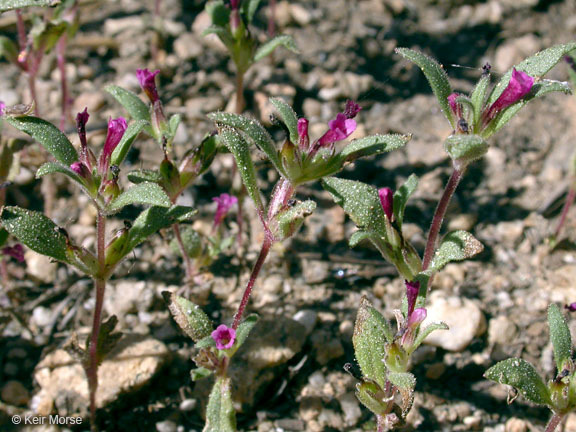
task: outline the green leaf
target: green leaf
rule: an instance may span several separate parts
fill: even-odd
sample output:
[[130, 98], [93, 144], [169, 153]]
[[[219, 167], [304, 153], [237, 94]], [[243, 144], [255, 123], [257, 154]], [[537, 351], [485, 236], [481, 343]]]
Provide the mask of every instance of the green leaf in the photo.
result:
[[5, 121], [17, 129], [29, 135], [38, 142], [51, 154], [60, 162], [68, 166], [78, 160], [77, 152], [66, 136], [56, 127], [52, 124], [42, 119], [30, 116], [20, 117], [16, 117], [4, 116]]
[[211, 26], [202, 31], [202, 36], [206, 36], [210, 34], [214, 34], [218, 36], [228, 49], [231, 51], [234, 49], [234, 45], [235, 41], [229, 31], [224, 28], [219, 27], [215, 26]]
[[36, 173], [36, 178], [40, 178], [47, 174], [58, 173], [64, 174], [80, 185], [84, 184], [83, 180], [76, 172], [72, 171], [69, 167], [53, 162], [48, 162], [40, 166]]
[[167, 291], [163, 291], [162, 294], [174, 319], [183, 332], [191, 338], [195, 342], [210, 336], [214, 326], [209, 318], [198, 305], [172, 292]]
[[170, 199], [164, 190], [158, 184], [145, 182], [132, 187], [121, 194], [108, 205], [106, 209], [110, 214], [118, 211], [127, 205], [136, 204], [141, 204], [164, 207], [170, 207], [171, 203]]
[[458, 134], [449, 136], [444, 143], [444, 148], [453, 161], [457, 162], [461, 167], [461, 168], [482, 157], [487, 153], [489, 147], [485, 140], [480, 135], [466, 135]]
[[254, 61], [257, 62], [271, 54], [275, 50], [279, 47], [282, 46], [291, 51], [295, 53], [299, 52], [298, 48], [295, 43], [293, 38], [288, 35], [281, 35], [275, 37], [262, 45], [258, 48], [254, 56]]
[[1, 215], [0, 219], [4, 228], [26, 246], [34, 251], [63, 262], [68, 262], [66, 255], [66, 237], [57, 230], [57, 225], [50, 219], [41, 213], [24, 209], [17, 207], [5, 207]]
[[377, 190], [371, 186], [364, 183], [350, 180], [346, 180], [333, 177], [329, 177], [322, 180], [323, 187], [331, 194], [336, 203], [342, 207], [360, 229], [374, 232], [382, 236], [386, 236], [386, 228], [384, 222], [385, 215], [381, 205]]
[[133, 183], [137, 184], [141, 183], [146, 182], [160, 183], [162, 181], [162, 177], [160, 173], [155, 170], [142, 169], [138, 170], [132, 171], [127, 174], [127, 178]]
[[[273, 140], [263, 126], [258, 121], [240, 115], [221, 112], [207, 114], [209, 118], [219, 125], [227, 126], [241, 131], [255, 145], [265, 154], [280, 173], [285, 176], [283, 167]], [[225, 146], [229, 146], [224, 139]]]
[[403, 147], [412, 138], [412, 134], [390, 134], [386, 135], [373, 135], [353, 140], [352, 142], [343, 149], [339, 155], [342, 161], [351, 161], [362, 157], [369, 156], [391, 151]]
[[397, 48], [395, 52], [416, 64], [422, 71], [426, 77], [435, 95], [444, 114], [454, 129], [455, 127], [454, 120], [450, 106], [447, 98], [452, 92], [450, 84], [446, 73], [442, 66], [435, 60], [428, 56], [420, 52], [405, 48]]
[[5, 58], [9, 62], [14, 64], [17, 62], [18, 52], [19, 51], [17, 45], [9, 38], [4, 36], [0, 36], [0, 58]]
[[559, 373], [565, 368], [572, 357], [572, 341], [570, 331], [565, 319], [560, 310], [555, 304], [551, 304], [548, 309], [548, 320], [550, 331], [550, 338], [553, 346], [554, 356], [558, 372]]
[[125, 158], [132, 144], [138, 135], [145, 127], [149, 125], [148, 121], [142, 120], [137, 120], [129, 125], [125, 132], [120, 141], [112, 153], [110, 163], [112, 165], [121, 165]]
[[138, 120], [144, 120], [149, 123], [151, 118], [149, 108], [135, 93], [115, 85], [109, 85], [104, 89], [110, 94], [125, 108], [133, 119]]
[[551, 405], [550, 395], [547, 387], [533, 366], [528, 362], [519, 358], [511, 358], [498, 363], [486, 371], [484, 376], [488, 379], [502, 384], [509, 385], [517, 389], [527, 399], [537, 404], [544, 405]]
[[298, 145], [299, 139], [297, 123], [298, 123], [298, 119], [296, 114], [292, 108], [281, 98], [270, 98], [270, 101], [278, 113], [282, 121], [286, 126], [289, 132], [290, 136], [290, 140], [293, 144]]
[[397, 387], [402, 397], [402, 416], [405, 417], [411, 409], [413, 403], [414, 397], [414, 391], [416, 383], [416, 379], [412, 373], [406, 372], [388, 372], [388, 379], [391, 383]]
[[171, 136], [174, 137], [179, 126], [181, 122], [181, 117], [179, 114], [175, 114], [170, 117], [169, 124], [169, 128]]
[[228, 127], [223, 127], [219, 132], [223, 142], [233, 155], [238, 166], [241, 177], [248, 193], [254, 202], [258, 211], [262, 216], [264, 213], [264, 206], [261, 199], [260, 192], [258, 187], [255, 169], [251, 157], [249, 146], [241, 135], [235, 130]]
[[208, 377], [213, 374], [213, 371], [203, 367], [199, 367], [191, 370], [191, 377], [192, 381], [196, 382], [197, 381]]
[[373, 240], [373, 238], [378, 236], [374, 233], [361, 230], [358, 230], [352, 234], [349, 240], [349, 246], [352, 248], [356, 247], [359, 243], [365, 240]]
[[54, 0], [5, 0], [0, 3], [0, 12], [3, 12], [11, 10], [29, 7], [46, 7], [51, 6], [55, 4]]
[[[576, 49], [576, 42], [554, 46], [537, 53], [513, 67], [518, 71], [522, 71], [533, 77], [542, 77], [569, 53]], [[500, 96], [509, 83], [512, 73], [512, 67], [502, 77], [489, 96], [487, 104], [490, 105]]]
[[211, 20], [212, 24], [216, 26], [223, 27], [227, 25], [229, 21], [230, 13], [230, 9], [220, 0], [211, 1], [206, 4], [205, 9]]
[[543, 80], [534, 84], [530, 92], [526, 97], [502, 111], [493, 119], [482, 133], [482, 137], [489, 137], [508, 123], [512, 117], [518, 113], [528, 102], [552, 92], [562, 92], [566, 94], [571, 93], [571, 88], [567, 83], [550, 80]]
[[197, 341], [195, 347], [199, 349], [201, 348], [205, 348], [216, 347], [216, 343], [214, 339], [209, 335]]
[[437, 250], [431, 263], [426, 273], [434, 273], [442, 269], [447, 263], [455, 261], [461, 261], [470, 258], [483, 251], [483, 245], [471, 234], [465, 231], [460, 230], [446, 234]]
[[142, 212], [133, 223], [132, 227], [129, 231], [129, 237], [128, 246], [126, 249], [126, 255], [139, 244], [144, 241], [150, 236], [159, 230], [170, 226], [175, 223], [189, 220], [197, 211], [189, 207], [178, 206], [174, 206], [170, 208], [153, 206], [147, 209]]
[[218, 377], [210, 394], [206, 412], [206, 423], [203, 432], [236, 432], [236, 419], [231, 397], [230, 379], [226, 377]]
[[434, 331], [439, 330], [448, 330], [449, 328], [447, 324], [443, 322], [433, 322], [425, 327], [420, 329], [417, 336], [414, 341], [413, 347], [413, 351], [424, 342], [425, 338]]
[[242, 321], [239, 325], [236, 331], [236, 338], [235, 342], [233, 346], [229, 351], [233, 351], [232, 353], [236, 352], [244, 343], [247, 339], [250, 333], [259, 320], [259, 316], [255, 314], [251, 314]]
[[[478, 125], [480, 118], [484, 105], [484, 100], [485, 100], [488, 87], [491, 81], [491, 77], [490, 74], [484, 74], [480, 79], [474, 88], [470, 96], [470, 99], [474, 107], [474, 115], [473, 124]], [[474, 130], [475, 133], [479, 131]]]
[[406, 206], [408, 201], [411, 196], [416, 190], [419, 181], [418, 177], [413, 173], [394, 194], [393, 199], [393, 210], [394, 218], [399, 227], [401, 228], [403, 221]]
[[[200, 256], [203, 250], [202, 237], [200, 234], [191, 227], [182, 227], [181, 230], [181, 235], [182, 241], [184, 245], [185, 253], [191, 258], [196, 258]], [[171, 248], [174, 253], [181, 256], [182, 252], [176, 238], [173, 238], [170, 243]]]
[[375, 383], [370, 381], [367, 381], [356, 384], [356, 396], [361, 403], [375, 415], [384, 415], [388, 409], [388, 405], [385, 401], [386, 395], [382, 389]]
[[37, 50], [41, 49], [45, 53], [50, 51], [58, 41], [63, 34], [67, 31], [68, 25], [66, 22], [61, 22], [57, 23], [51, 22], [43, 22], [39, 25], [34, 25], [29, 33], [33, 40], [33, 47]]
[[356, 359], [362, 371], [364, 377], [377, 383], [381, 388], [385, 388], [386, 378], [386, 366], [384, 360], [386, 353], [386, 342], [390, 343], [393, 339], [392, 331], [389, 325], [385, 319], [372, 305], [365, 296], [363, 296], [359, 308], [356, 319], [353, 336], [353, 342]]
[[242, 14], [244, 15], [248, 24], [251, 24], [256, 11], [259, 5], [261, 0], [243, 0], [240, 5]]
[[290, 208], [279, 213], [276, 218], [278, 225], [278, 231], [277, 238], [285, 239], [290, 237], [299, 230], [303, 223], [305, 218], [312, 214], [316, 208], [316, 202], [307, 199], [306, 201], [298, 203]]

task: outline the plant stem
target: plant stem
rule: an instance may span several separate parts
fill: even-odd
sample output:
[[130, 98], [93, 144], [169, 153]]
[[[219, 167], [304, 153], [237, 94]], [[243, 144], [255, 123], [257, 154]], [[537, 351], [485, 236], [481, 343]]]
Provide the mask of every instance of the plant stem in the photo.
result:
[[186, 281], [191, 284], [194, 274], [194, 268], [191, 260], [186, 250], [184, 243], [182, 239], [180, 228], [178, 222], [172, 225], [178, 245], [184, 261], [185, 265]]
[[68, 89], [66, 69], [66, 59], [65, 57], [67, 45], [67, 36], [63, 35], [58, 41], [56, 49], [57, 51], [57, 62], [60, 73], [61, 89], [61, 107], [60, 130], [64, 131], [68, 117], [70, 102], [68, 93]]
[[573, 204], [576, 197], [576, 190], [573, 184], [569, 190], [562, 211], [557, 227], [555, 231], [555, 238], [558, 238], [565, 224], [566, 219], [570, 208]]
[[20, 51], [24, 51], [26, 48], [27, 41], [25, 25], [24, 22], [21, 9], [16, 9], [17, 21], [18, 42]]
[[251, 294], [253, 287], [261, 269], [266, 259], [273, 242], [272, 235], [268, 232], [266, 232], [260, 253], [251, 273], [250, 278], [245, 289], [242, 299], [234, 318], [232, 328], [236, 330], [241, 320]]
[[243, 111], [245, 106], [244, 94], [243, 89], [244, 91], [244, 73], [237, 72], [236, 77], [236, 94], [235, 113], [240, 115]]
[[96, 430], [95, 422], [96, 406], [96, 394], [98, 386], [98, 341], [101, 325], [104, 295], [106, 285], [106, 281], [103, 275], [105, 272], [105, 235], [106, 219], [102, 212], [98, 209], [97, 222], [97, 257], [99, 265], [99, 273], [94, 279], [96, 290], [96, 299], [91, 337], [89, 347], [89, 359], [90, 363], [87, 372], [89, 389], [90, 401], [91, 429]]
[[454, 168], [446, 186], [442, 196], [435, 211], [429, 232], [422, 265], [422, 271], [425, 271], [429, 266], [432, 260], [436, 247], [437, 240], [448, 206], [459, 183], [464, 172], [456, 168]]
[[558, 414], [554, 414], [546, 427], [545, 432], [554, 432], [557, 426], [559, 425], [563, 418], [564, 417]]
[[276, 0], [270, 0], [269, 5], [269, 10], [270, 14], [268, 18], [268, 36], [271, 38], [275, 36], [276, 30], [275, 26], [276, 4]]

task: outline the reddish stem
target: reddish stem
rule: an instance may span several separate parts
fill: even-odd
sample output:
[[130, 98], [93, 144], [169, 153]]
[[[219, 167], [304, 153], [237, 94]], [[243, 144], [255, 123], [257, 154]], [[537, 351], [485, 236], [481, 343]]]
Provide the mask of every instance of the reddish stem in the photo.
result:
[[258, 258], [251, 273], [250, 278], [245, 289], [242, 299], [234, 318], [232, 328], [236, 330], [241, 320], [249, 299], [257, 277], [266, 259], [273, 241], [272, 236], [268, 233], [266, 233]]
[[186, 250], [184, 243], [182, 239], [180, 228], [178, 223], [174, 223], [172, 227], [181, 253], [185, 264], [186, 281], [191, 284], [194, 274], [194, 268], [191, 260]]
[[243, 111], [245, 106], [244, 93], [244, 74], [237, 71], [236, 80], [236, 94], [235, 113], [240, 115]]
[[66, 60], [65, 56], [67, 47], [67, 36], [63, 35], [59, 40], [56, 47], [57, 53], [57, 62], [60, 73], [61, 87], [61, 109], [60, 130], [65, 131], [66, 122], [69, 116], [69, 111], [70, 101], [68, 93], [68, 88], [66, 68]]
[[16, 8], [17, 22], [18, 42], [20, 51], [24, 51], [26, 48], [27, 43], [26, 30], [21, 10]]
[[576, 190], [573, 185], [569, 190], [562, 211], [557, 227], [555, 231], [555, 238], [558, 238], [565, 224], [566, 219], [570, 208], [573, 204], [576, 197]]
[[94, 279], [96, 290], [96, 299], [93, 319], [93, 323], [89, 349], [89, 357], [90, 363], [87, 372], [90, 400], [91, 429], [96, 430], [95, 422], [96, 406], [96, 394], [98, 386], [98, 342], [102, 319], [103, 303], [106, 284], [106, 280], [102, 275], [105, 271], [105, 246], [106, 242], [105, 235], [106, 218], [99, 209], [97, 217], [97, 255], [99, 266], [99, 274]]
[[455, 168], [446, 186], [442, 196], [435, 211], [429, 232], [422, 265], [422, 271], [425, 271], [429, 266], [432, 260], [436, 248], [436, 244], [438, 237], [448, 206], [455, 191], [462, 177], [463, 172]]
[[559, 425], [563, 418], [564, 417], [558, 414], [554, 414], [546, 427], [545, 432], [554, 432], [557, 426]]
[[269, 8], [270, 14], [268, 20], [268, 34], [270, 38], [274, 37], [276, 32], [275, 24], [276, 6], [276, 0], [270, 0], [269, 4]]

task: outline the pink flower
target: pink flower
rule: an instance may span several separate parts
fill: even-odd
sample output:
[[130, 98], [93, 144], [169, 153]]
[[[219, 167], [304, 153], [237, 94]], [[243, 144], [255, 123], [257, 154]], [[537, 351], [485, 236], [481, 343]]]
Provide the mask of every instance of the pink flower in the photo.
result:
[[576, 302], [572, 303], [568, 305], [565, 305], [565, 309], [566, 309], [571, 312], [575, 312], [576, 310]]
[[462, 105], [455, 100], [461, 95], [457, 93], [451, 93], [448, 97], [447, 99], [449, 104], [452, 111], [456, 117], [458, 119], [462, 117]]
[[108, 123], [108, 132], [104, 146], [100, 155], [98, 169], [101, 176], [105, 177], [108, 170], [112, 153], [121, 140], [127, 128], [127, 121], [122, 117], [115, 119], [110, 119]]
[[228, 349], [232, 347], [235, 341], [236, 337], [236, 331], [232, 328], [230, 328], [223, 324], [220, 324], [211, 334], [212, 339], [216, 342], [216, 346], [219, 350]]
[[2, 250], [2, 254], [13, 258], [19, 262], [21, 263], [25, 261], [24, 256], [24, 250], [22, 245], [18, 243], [11, 247], [9, 246], [3, 248]]
[[318, 144], [321, 147], [334, 143], [338, 141], [346, 139], [349, 136], [355, 131], [357, 126], [356, 121], [350, 118], [347, 118], [345, 114], [339, 113], [335, 119], [329, 122], [329, 130], [319, 139]]
[[235, 205], [239, 200], [234, 196], [230, 195], [226, 193], [224, 193], [219, 196], [212, 199], [217, 203], [217, 208], [214, 219], [213, 226], [214, 230], [221, 224], [224, 218], [234, 204]]
[[230, 5], [232, 10], [238, 9], [239, 8], [240, 0], [230, 0]]
[[304, 118], [300, 118], [302, 119], [298, 119], [298, 136], [299, 140], [298, 145], [302, 151], [306, 151], [310, 145], [310, 138], [308, 135], [308, 119]]
[[513, 69], [511, 78], [507, 86], [502, 93], [497, 99], [483, 114], [483, 122], [485, 126], [500, 112], [525, 97], [532, 89], [534, 82], [534, 78], [524, 72]]
[[385, 214], [389, 221], [392, 221], [393, 209], [393, 191], [389, 188], [385, 187], [378, 190], [378, 194], [380, 199], [381, 204]]
[[401, 344], [404, 348], [410, 347], [413, 345], [417, 331], [420, 325], [426, 318], [427, 314], [427, 310], [424, 308], [416, 308], [409, 317], [406, 324], [404, 334], [402, 335]]
[[77, 161], [70, 165], [70, 169], [83, 178], [88, 178], [91, 176], [90, 171], [84, 163], [80, 161]]
[[157, 70], [151, 73], [148, 69], [137, 69], [136, 75], [141, 87], [151, 102], [154, 103], [159, 100], [159, 98], [155, 82], [155, 76], [161, 71]]
[[415, 305], [419, 291], [420, 287], [420, 283], [417, 281], [409, 281], [405, 280], [406, 292], [408, 309], [407, 317], [409, 321], [414, 310]]
[[5, 106], [6, 106], [4, 102], [0, 101], [0, 117], [4, 115], [4, 110]]

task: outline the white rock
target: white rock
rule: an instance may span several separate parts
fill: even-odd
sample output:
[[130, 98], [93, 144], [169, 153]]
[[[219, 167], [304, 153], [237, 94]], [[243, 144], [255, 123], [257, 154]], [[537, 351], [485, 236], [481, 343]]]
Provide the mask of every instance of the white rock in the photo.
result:
[[430, 306], [427, 308], [428, 314], [423, 326], [433, 322], [443, 321], [449, 326], [449, 330], [438, 330], [432, 333], [426, 338], [425, 343], [432, 345], [437, 346], [449, 351], [462, 351], [472, 342], [473, 338], [483, 333], [486, 327], [484, 315], [478, 306], [469, 299], [456, 297], [450, 297], [446, 298], [444, 293], [437, 291], [431, 295]]
[[308, 309], [303, 309], [305, 310], [300, 310], [294, 314], [295, 315], [291, 318], [295, 321], [303, 325], [306, 331], [306, 335], [309, 335], [313, 330], [316, 324], [317, 320], [317, 314], [314, 310]]
[[358, 399], [356, 397], [354, 393], [347, 393], [342, 396], [339, 399], [342, 411], [344, 414], [344, 421], [346, 425], [351, 426], [356, 425], [362, 414], [362, 411], [359, 405]]
[[56, 275], [57, 263], [53, 262], [49, 257], [39, 254], [31, 250], [27, 250], [25, 253], [25, 258], [28, 274], [43, 283], [49, 283], [54, 281]]
[[489, 322], [488, 337], [488, 341], [490, 345], [497, 343], [505, 345], [505, 344], [509, 344], [513, 341], [517, 334], [517, 330], [516, 326], [510, 319], [505, 316], [497, 316], [499, 317], [492, 318]]

